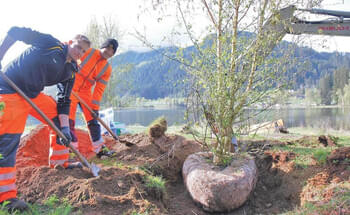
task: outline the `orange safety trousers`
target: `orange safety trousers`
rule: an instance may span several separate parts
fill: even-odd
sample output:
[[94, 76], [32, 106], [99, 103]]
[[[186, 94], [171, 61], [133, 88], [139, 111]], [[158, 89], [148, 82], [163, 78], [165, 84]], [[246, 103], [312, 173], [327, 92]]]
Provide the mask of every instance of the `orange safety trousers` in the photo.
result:
[[[92, 141], [92, 147], [94, 152], [97, 153], [100, 151], [104, 143], [104, 141], [102, 137], [101, 136], [101, 131], [100, 126], [97, 122], [92, 116], [91, 112], [82, 104], [80, 104], [78, 99], [72, 94], [71, 93], [71, 98], [70, 96], [71, 102], [69, 115], [70, 123], [70, 128], [73, 134], [72, 143], [78, 150], [78, 140], [75, 134], [75, 121], [77, 108], [78, 104], [79, 104], [82, 110], [84, 116], [85, 122], [87, 122], [88, 131]], [[92, 107], [91, 99], [92, 97], [90, 91], [81, 91], [79, 92], [75, 92], [81, 99], [85, 101], [85, 103], [91, 107]]]
[[[18, 94], [0, 94], [0, 106], [3, 106], [0, 110], [0, 155], [1, 153], [0, 162], [0, 202], [16, 197], [17, 193], [17, 189], [15, 184], [16, 178], [16, 170], [15, 166], [16, 160], [16, 154], [19, 144], [21, 136], [24, 130], [27, 118], [29, 114], [41, 121], [45, 123], [44, 119]], [[40, 93], [35, 99], [31, 99], [41, 110], [48, 118], [52, 119], [57, 117], [57, 112], [56, 103], [54, 99], [42, 93]], [[51, 142], [50, 151], [62, 150], [63, 146], [57, 144], [55, 138], [51, 138]], [[68, 163], [69, 154], [67, 149], [67, 154], [63, 156], [62, 153], [58, 158], [64, 157]], [[56, 159], [55, 156], [50, 156], [50, 161]], [[53, 131], [49, 132], [53, 134]]]

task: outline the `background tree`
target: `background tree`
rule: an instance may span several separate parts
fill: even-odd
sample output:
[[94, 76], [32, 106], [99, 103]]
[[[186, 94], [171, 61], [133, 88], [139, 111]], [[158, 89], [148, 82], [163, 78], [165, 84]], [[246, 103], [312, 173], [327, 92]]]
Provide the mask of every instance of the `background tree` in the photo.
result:
[[308, 105], [317, 105], [321, 104], [321, 100], [320, 91], [319, 92], [318, 88], [306, 88], [305, 91], [305, 100], [307, 101]]
[[348, 84], [349, 76], [349, 67], [348, 67], [344, 65], [334, 70], [333, 75], [333, 95], [335, 96], [335, 100], [336, 100], [338, 104], [343, 104], [343, 101], [341, 97], [343, 96], [344, 92], [343, 90], [346, 84]]
[[[268, 106], [274, 103], [278, 94], [286, 85], [284, 74], [288, 65], [293, 62], [289, 55], [293, 52], [288, 48], [270, 55], [272, 50], [285, 34], [283, 30], [278, 28], [284, 27], [286, 21], [278, 11], [280, 9], [294, 3], [300, 3], [300, 1], [262, 0], [258, 1], [246, 0], [216, 0], [212, 1], [200, 0], [181, 0], [171, 1], [164, 0], [160, 1], [152, 1], [153, 7], [159, 14], [158, 22], [171, 15], [165, 13], [173, 13], [178, 17], [179, 25], [184, 28], [174, 31], [174, 35], [186, 35], [196, 48], [189, 61], [181, 52], [172, 57], [179, 62], [182, 62], [184, 70], [189, 74], [190, 89], [191, 97], [196, 101], [191, 104], [199, 104], [196, 110], [200, 112], [208, 126], [215, 135], [216, 143], [211, 149], [214, 153], [214, 164], [225, 164], [230, 155], [232, 137], [238, 133], [247, 120], [244, 110], [254, 105], [264, 103]], [[199, 14], [211, 21], [205, 29], [206, 38], [201, 40], [195, 30], [196, 24], [194, 15]], [[255, 36], [248, 38], [239, 34], [243, 30], [253, 32]], [[267, 22], [279, 30], [274, 30], [264, 27]], [[315, 1], [302, 1], [312, 7]], [[141, 40], [148, 44], [144, 36], [140, 35]], [[173, 7], [177, 9], [174, 13]], [[202, 140], [205, 142], [206, 137]]]
[[113, 38], [117, 39], [120, 44], [122, 40], [125, 33], [124, 32], [118, 23], [118, 19], [117, 17], [112, 15], [107, 15], [109, 16], [104, 16], [103, 15], [102, 20], [99, 21], [94, 15], [91, 19], [84, 33], [90, 40], [92, 43], [92, 47], [95, 48], [100, 48], [101, 44], [107, 39], [109, 38]]
[[343, 102], [342, 101], [343, 105], [350, 105], [350, 84], [346, 84], [343, 90], [344, 93], [343, 94], [341, 98]]
[[101, 39], [101, 26], [98, 22], [96, 17], [94, 16], [93, 16], [90, 21], [84, 33], [90, 40], [92, 44], [90, 45], [94, 48], [99, 48], [99, 47], [102, 43], [101, 41], [104, 39]]
[[328, 105], [330, 105], [332, 102], [332, 93], [333, 79], [331, 75], [332, 74], [326, 74], [325, 76], [321, 78], [319, 83], [320, 91], [321, 100], [321, 104]]

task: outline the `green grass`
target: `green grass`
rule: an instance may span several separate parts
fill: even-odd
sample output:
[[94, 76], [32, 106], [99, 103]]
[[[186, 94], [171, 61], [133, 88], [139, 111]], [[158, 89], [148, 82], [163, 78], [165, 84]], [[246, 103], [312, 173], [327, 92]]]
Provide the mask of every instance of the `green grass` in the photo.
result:
[[30, 208], [30, 211], [26, 211], [22, 213], [18, 211], [11, 213], [8, 212], [6, 206], [5, 206], [7, 202], [5, 200], [5, 202], [0, 208], [0, 215], [11, 215], [9, 214], [16, 215], [66, 215], [73, 214], [78, 215], [83, 214], [79, 211], [73, 213], [73, 207], [68, 203], [67, 199], [63, 199], [61, 200], [54, 195], [53, 195], [43, 202], [43, 204], [28, 204]]
[[341, 135], [339, 136], [338, 137], [338, 142], [337, 142], [340, 147], [350, 147], [350, 136]]
[[161, 116], [157, 118], [152, 122], [151, 123], [148, 127], [150, 127], [157, 124], [165, 126], [167, 125], [167, 122], [165, 116]]
[[313, 152], [313, 156], [317, 161], [318, 163], [323, 165], [324, 164], [325, 164], [327, 160], [327, 156], [330, 155], [331, 151], [326, 149], [320, 148], [318, 149], [317, 149]]
[[94, 158], [90, 161], [96, 164], [101, 164], [105, 167], [118, 167], [116, 168], [123, 169], [127, 168], [129, 167], [122, 162], [123, 161], [118, 160], [118, 158], [114, 157], [108, 158], [110, 157], [103, 159]]
[[165, 192], [166, 189], [165, 186], [166, 181], [160, 176], [145, 175], [145, 186], [149, 188], [153, 188], [160, 191]]
[[149, 215], [149, 213], [147, 212], [143, 212], [143, 213], [135, 211], [131, 211], [133, 212], [129, 215]]
[[147, 129], [147, 127], [145, 126], [140, 125], [136, 124], [137, 125], [132, 125], [126, 126], [126, 130], [130, 132], [132, 134], [146, 133]]
[[312, 157], [314, 157], [319, 164], [324, 164], [326, 161], [327, 157], [331, 152], [334, 148], [334, 147], [321, 148], [317, 148], [311, 147], [314, 145], [310, 143], [302, 143], [302, 146], [300, 143], [298, 144], [283, 146], [275, 146], [271, 149], [274, 151], [285, 151], [292, 152], [296, 154], [296, 158], [295, 156], [294, 161], [296, 167], [305, 168], [309, 167], [311, 165], [313, 160]]
[[117, 158], [108, 158], [104, 159], [95, 158], [91, 159], [91, 163], [92, 162], [96, 164], [102, 164], [103, 166], [110, 167], [116, 166]]

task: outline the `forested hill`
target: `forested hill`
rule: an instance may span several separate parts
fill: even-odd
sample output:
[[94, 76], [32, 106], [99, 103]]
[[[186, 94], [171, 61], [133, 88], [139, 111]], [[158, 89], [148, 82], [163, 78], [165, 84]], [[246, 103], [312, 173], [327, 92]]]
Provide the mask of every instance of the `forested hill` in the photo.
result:
[[[126, 95], [131, 95], [150, 99], [154, 99], [177, 95], [181, 95], [184, 85], [182, 81], [185, 77], [185, 72], [180, 69], [180, 64], [164, 56], [162, 53], [166, 53], [171, 56], [176, 54], [177, 48], [173, 47], [169, 47], [142, 53], [131, 51], [120, 54], [112, 59], [113, 68], [117, 70], [118, 77], [112, 77], [119, 80], [113, 82], [116, 83], [115, 93], [121, 96]], [[302, 87], [308, 87], [317, 86], [320, 78], [328, 74], [332, 74], [337, 68], [344, 67], [348, 68], [350, 63], [350, 53], [343, 54], [337, 53], [318, 52], [312, 49], [303, 47], [296, 47], [295, 55], [297, 62], [295, 66], [287, 72], [288, 77], [293, 77], [294, 89], [298, 89]], [[280, 43], [277, 49], [284, 49], [290, 45], [295, 45], [285, 41]], [[189, 47], [184, 50], [185, 55], [190, 56], [194, 49], [193, 47]]]

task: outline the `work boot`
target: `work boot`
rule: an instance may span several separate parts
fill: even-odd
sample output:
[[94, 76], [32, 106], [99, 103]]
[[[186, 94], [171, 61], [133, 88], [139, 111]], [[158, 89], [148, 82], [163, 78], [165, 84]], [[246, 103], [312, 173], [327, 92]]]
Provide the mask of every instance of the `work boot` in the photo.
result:
[[110, 151], [107, 147], [103, 146], [100, 151], [100, 152], [95, 155], [97, 156], [100, 160], [102, 156], [111, 157], [115, 154], [115, 151], [111, 150]]
[[68, 169], [83, 168], [83, 164], [82, 166], [81, 162], [72, 162], [74, 163], [70, 163], [64, 168]]
[[[11, 213], [15, 211], [19, 211], [22, 212], [30, 209], [26, 202], [22, 200], [20, 200], [17, 198], [10, 198], [12, 199], [7, 199], [6, 201], [10, 202], [5, 205], [5, 206], [8, 210]], [[5, 202], [0, 203], [2, 204]]]

